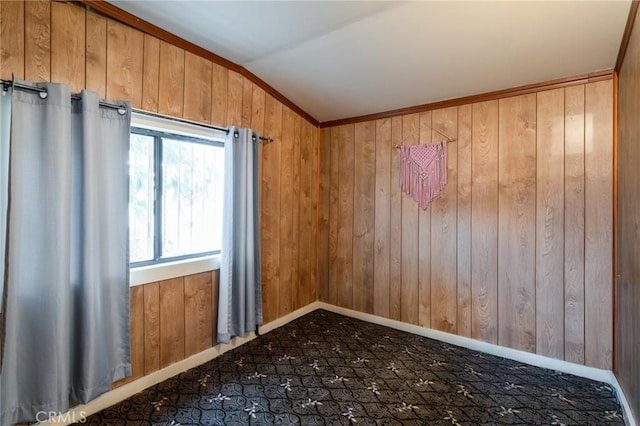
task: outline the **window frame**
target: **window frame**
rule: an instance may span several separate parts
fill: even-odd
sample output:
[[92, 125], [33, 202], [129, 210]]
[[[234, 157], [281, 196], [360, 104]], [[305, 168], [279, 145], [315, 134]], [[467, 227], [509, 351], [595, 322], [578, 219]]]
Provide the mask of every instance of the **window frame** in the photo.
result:
[[[224, 141], [215, 140], [213, 136], [210, 140], [200, 136], [192, 135], [186, 132], [176, 132], [164, 130], [160, 128], [152, 128], [132, 122], [130, 130], [130, 134], [137, 134], [145, 136], [153, 137], [153, 150], [154, 192], [153, 209], [154, 223], [153, 246], [153, 259], [134, 262], [129, 262], [130, 269], [146, 267], [169, 263], [195, 259], [199, 259], [222, 254], [220, 249], [211, 251], [201, 252], [169, 257], [162, 257], [162, 217], [163, 173], [162, 169], [163, 155], [163, 138], [215, 147], [224, 148]], [[172, 123], [179, 124], [179, 120]]]

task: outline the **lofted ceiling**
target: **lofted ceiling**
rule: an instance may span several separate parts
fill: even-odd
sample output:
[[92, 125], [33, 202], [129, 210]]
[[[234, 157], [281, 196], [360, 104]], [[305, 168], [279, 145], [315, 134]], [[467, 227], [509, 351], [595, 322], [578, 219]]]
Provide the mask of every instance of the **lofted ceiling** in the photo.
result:
[[321, 122], [379, 112], [614, 68], [630, 6], [631, 0], [579, 1], [419, 1], [413, 2], [359, 1], [122, 1], [110, 0], [112, 4], [210, 51], [245, 67]]

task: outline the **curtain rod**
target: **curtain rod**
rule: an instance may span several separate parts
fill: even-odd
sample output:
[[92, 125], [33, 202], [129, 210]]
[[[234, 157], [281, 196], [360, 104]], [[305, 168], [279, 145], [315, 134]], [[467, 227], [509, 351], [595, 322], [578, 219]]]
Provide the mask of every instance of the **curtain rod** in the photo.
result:
[[[134, 112], [156, 117], [168, 119], [185, 123], [192, 124], [228, 133], [230, 129], [191, 121], [142, 110], [132, 108], [132, 112]], [[2, 86], [2, 90], [6, 92], [10, 86], [37, 93], [44, 100], [47, 96], [47, 89], [35, 87], [29, 85], [25, 85], [14, 81], [0, 79], [0, 83]], [[126, 114], [126, 109], [122, 106], [99, 101], [99, 105], [106, 108], [117, 109], [119, 114], [122, 115]], [[274, 141], [271, 137], [261, 136], [259, 138], [263, 143], [268, 144]], [[72, 94], [71, 98], [78, 101], [81, 97], [77, 94]]]

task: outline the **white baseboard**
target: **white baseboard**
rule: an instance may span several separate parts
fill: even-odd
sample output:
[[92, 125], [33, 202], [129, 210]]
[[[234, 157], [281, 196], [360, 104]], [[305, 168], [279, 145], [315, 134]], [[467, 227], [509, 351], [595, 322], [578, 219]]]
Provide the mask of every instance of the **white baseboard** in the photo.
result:
[[[259, 332], [267, 333], [317, 309], [322, 309], [364, 321], [385, 326], [458, 346], [548, 369], [554, 370], [606, 383], [612, 386], [618, 395], [627, 426], [637, 426], [628, 402], [613, 372], [572, 363], [476, 340], [469, 338], [401, 322], [316, 301], [287, 315], [262, 326]], [[59, 416], [41, 424], [65, 425], [75, 422], [115, 404], [147, 388], [187, 370], [205, 363], [228, 351], [255, 339], [255, 333], [251, 333], [245, 338], [233, 338], [230, 344], [218, 345], [150, 374], [112, 390], [86, 404], [79, 405]]]
[[[245, 337], [234, 337], [229, 344], [220, 344], [145, 376], [116, 388], [85, 404], [81, 404], [74, 407], [67, 412], [38, 424], [42, 425], [66, 425], [83, 420], [88, 416], [111, 406], [141, 391], [187, 370], [203, 364], [217, 357], [230, 350], [240, 346], [256, 338], [255, 333], [251, 333]], [[260, 333], [267, 333], [288, 323], [319, 308], [319, 302], [315, 302], [260, 327]]]

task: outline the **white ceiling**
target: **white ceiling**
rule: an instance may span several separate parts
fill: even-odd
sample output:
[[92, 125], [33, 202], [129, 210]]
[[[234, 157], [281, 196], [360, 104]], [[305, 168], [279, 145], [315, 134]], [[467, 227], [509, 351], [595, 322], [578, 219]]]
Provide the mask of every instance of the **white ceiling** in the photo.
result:
[[581, 1], [428, 1], [410, 2], [364, 1], [120, 1], [110, 3], [250, 70], [321, 122], [439, 101], [613, 68], [631, 4], [631, 0]]

